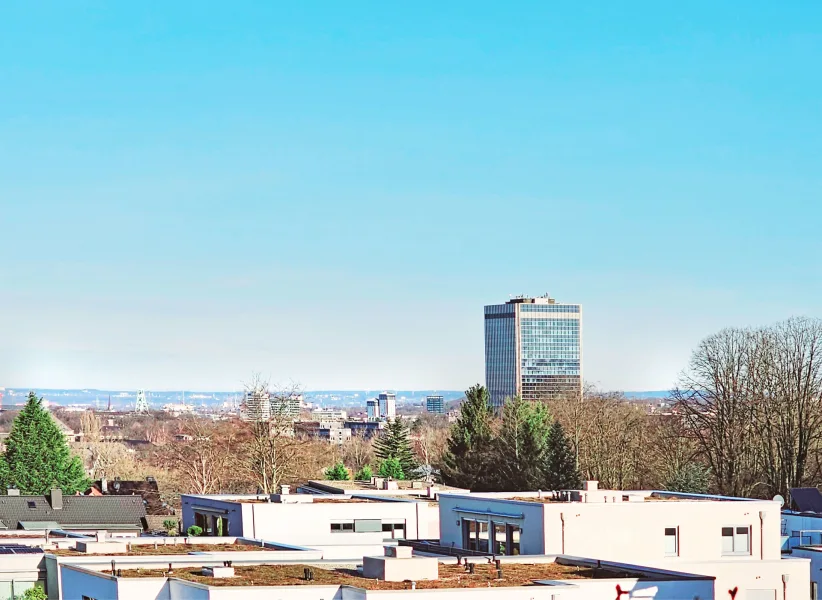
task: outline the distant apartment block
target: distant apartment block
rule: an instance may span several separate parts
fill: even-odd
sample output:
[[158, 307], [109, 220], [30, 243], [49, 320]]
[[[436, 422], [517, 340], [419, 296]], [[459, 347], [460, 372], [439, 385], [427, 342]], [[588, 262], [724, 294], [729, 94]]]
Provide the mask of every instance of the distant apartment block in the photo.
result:
[[243, 418], [250, 421], [266, 421], [271, 419], [271, 411], [270, 396], [267, 392], [263, 393], [259, 392], [248, 392], [245, 396], [242, 408]]
[[352, 433], [351, 429], [343, 426], [343, 422], [339, 421], [299, 421], [294, 424], [295, 433], [304, 437], [309, 437], [327, 441], [336, 444], [342, 444], [346, 441], [351, 439]]
[[396, 416], [396, 394], [388, 392], [383, 392], [378, 395], [379, 417], [385, 419], [394, 419]]
[[537, 298], [517, 297], [503, 304], [484, 306], [486, 382], [492, 404], [497, 408], [501, 407], [505, 400], [518, 395], [527, 400], [540, 400], [580, 394], [582, 386], [582, 312], [580, 304], [559, 304], [552, 298], [546, 296]]
[[344, 422], [344, 427], [350, 429], [353, 435], [354, 435], [366, 438], [371, 438], [382, 433], [385, 427], [385, 422], [377, 419], [371, 419], [366, 421], [358, 420], [348, 420]]
[[368, 399], [367, 402], [367, 418], [370, 420], [374, 420], [379, 419], [380, 416], [379, 403], [377, 399]]
[[439, 414], [444, 414], [445, 410], [444, 405], [444, 401], [443, 396], [435, 395], [431, 395], [426, 397], [426, 411], [430, 413]]
[[246, 394], [243, 404], [243, 418], [250, 421], [266, 421], [278, 418], [290, 418], [295, 419], [299, 416], [302, 404], [302, 396], [295, 394], [284, 396], [277, 396], [273, 397], [267, 392], [263, 393], [257, 392]]
[[348, 416], [347, 411], [341, 409], [329, 408], [318, 408], [313, 410], [311, 414], [314, 419], [322, 421], [345, 420]]

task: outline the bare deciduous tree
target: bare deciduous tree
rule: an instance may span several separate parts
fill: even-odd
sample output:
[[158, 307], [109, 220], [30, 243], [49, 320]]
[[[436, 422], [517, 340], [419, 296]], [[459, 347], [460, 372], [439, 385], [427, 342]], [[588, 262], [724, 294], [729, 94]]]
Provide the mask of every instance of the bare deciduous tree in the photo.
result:
[[698, 443], [702, 454], [711, 469], [718, 493], [740, 496], [749, 495], [757, 485], [757, 451], [754, 434], [754, 407], [751, 394], [751, 378], [749, 368], [752, 363], [755, 333], [749, 330], [726, 329], [703, 340], [693, 354], [688, 367], [681, 375], [679, 385], [673, 393], [677, 406]]
[[182, 439], [166, 445], [162, 450], [165, 466], [178, 470], [186, 481], [183, 488], [197, 494], [211, 494], [221, 492], [224, 482], [231, 478], [236, 467], [234, 454], [235, 446], [234, 432], [215, 423], [198, 418], [186, 418], [181, 425]]
[[267, 398], [268, 410], [254, 413], [250, 417], [250, 436], [244, 447], [247, 468], [259, 491], [265, 494], [273, 493], [281, 483], [294, 480], [299, 474], [300, 460], [306, 448], [306, 442], [295, 437], [293, 424], [294, 418], [290, 408], [290, 401], [300, 394], [297, 385], [272, 391], [268, 381], [264, 380], [259, 374], [255, 374], [250, 382], [245, 385], [247, 402]]

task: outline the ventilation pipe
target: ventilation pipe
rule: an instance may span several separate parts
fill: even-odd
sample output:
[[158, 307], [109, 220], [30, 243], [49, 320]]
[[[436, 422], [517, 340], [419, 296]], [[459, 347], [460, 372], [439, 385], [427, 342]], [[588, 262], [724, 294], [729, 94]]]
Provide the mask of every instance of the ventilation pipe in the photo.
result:
[[565, 519], [564, 512], [560, 512], [561, 524], [561, 554], [565, 554]]

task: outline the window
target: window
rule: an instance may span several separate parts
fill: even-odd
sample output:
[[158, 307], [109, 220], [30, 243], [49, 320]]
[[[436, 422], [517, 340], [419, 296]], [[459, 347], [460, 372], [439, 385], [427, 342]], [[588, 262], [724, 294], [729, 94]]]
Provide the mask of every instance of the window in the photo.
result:
[[477, 550], [477, 522], [470, 519], [463, 519], [462, 523], [463, 531], [463, 548], [470, 550]]
[[493, 544], [492, 550], [493, 554], [497, 554], [504, 555], [508, 554], [507, 550], [506, 527], [505, 523], [501, 523], [493, 522]]
[[354, 521], [349, 521], [345, 522], [332, 522], [330, 525], [330, 533], [350, 533], [354, 532]]
[[29, 509], [36, 509], [36, 505], [35, 501], [27, 501], [27, 505]]
[[665, 556], [671, 557], [672, 556], [678, 556], [678, 530], [677, 526], [672, 528], [665, 528], [664, 533], [664, 550]]
[[480, 521], [476, 523], [478, 526], [477, 533], [478, 537], [477, 542], [477, 549], [481, 552], [489, 552], [489, 530], [487, 521]]
[[380, 532], [382, 529], [382, 525], [380, 519], [359, 519], [354, 521], [354, 531], [358, 533], [375, 532]]
[[721, 533], [722, 535], [722, 555], [750, 555], [750, 526], [735, 526], [733, 527], [722, 527]]
[[401, 522], [382, 522], [382, 531], [388, 535], [384, 536], [389, 539], [405, 539], [405, 521]]

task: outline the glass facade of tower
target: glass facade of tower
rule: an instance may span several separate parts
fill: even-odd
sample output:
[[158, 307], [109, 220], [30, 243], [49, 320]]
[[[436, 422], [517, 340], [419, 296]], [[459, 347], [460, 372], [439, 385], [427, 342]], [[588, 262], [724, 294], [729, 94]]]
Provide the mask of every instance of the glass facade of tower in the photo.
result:
[[578, 391], [581, 384], [581, 326], [579, 305], [546, 304], [520, 304], [519, 311], [521, 397], [528, 400], [549, 399]]
[[486, 384], [493, 406], [502, 406], [504, 399], [516, 395], [518, 390], [517, 377], [516, 306], [511, 304], [485, 306], [485, 336]]
[[582, 380], [581, 327], [581, 307], [575, 304], [558, 304], [546, 298], [520, 298], [501, 305], [485, 306], [486, 383], [493, 406], [500, 407], [505, 399], [518, 395], [529, 400], [542, 400], [580, 393]]

